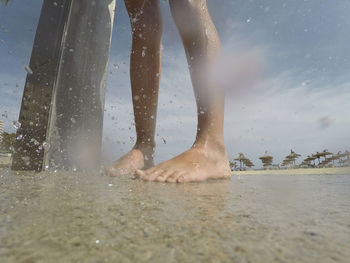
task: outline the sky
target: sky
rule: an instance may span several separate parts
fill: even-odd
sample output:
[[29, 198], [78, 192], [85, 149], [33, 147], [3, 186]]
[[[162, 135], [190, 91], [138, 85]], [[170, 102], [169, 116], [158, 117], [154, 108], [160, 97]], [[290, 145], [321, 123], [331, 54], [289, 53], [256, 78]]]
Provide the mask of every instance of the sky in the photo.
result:
[[[242, 54], [255, 54], [263, 69], [261, 76], [254, 87], [229, 88], [226, 98], [225, 119], [225, 142], [230, 160], [242, 152], [258, 167], [262, 166], [259, 157], [267, 150], [274, 158], [274, 163], [280, 163], [291, 149], [305, 157], [310, 154], [327, 149], [332, 152], [350, 150], [350, 122], [349, 118], [350, 106], [350, 36], [349, 32], [350, 20], [350, 0], [207, 0], [208, 7], [221, 39], [224, 54], [232, 68], [239, 66], [242, 61]], [[171, 17], [168, 0], [161, 0], [161, 5], [164, 24], [162, 44], [163, 48], [162, 66], [163, 70], [160, 87], [156, 141], [157, 145], [156, 162], [161, 162], [183, 152], [192, 145], [196, 130], [196, 107], [187, 64], [181, 41]], [[15, 131], [12, 122], [17, 119], [26, 75], [24, 67], [28, 65], [41, 6], [43, 0], [13, 0], [8, 6], [0, 5], [0, 118], [5, 122], [5, 131]], [[131, 34], [129, 22], [123, 1], [117, 0], [117, 4], [110, 55], [104, 122], [103, 157], [108, 161], [116, 159], [129, 151], [135, 142], [129, 75], [129, 58], [131, 42]], [[230, 65], [222, 74], [230, 83], [231, 70]]]

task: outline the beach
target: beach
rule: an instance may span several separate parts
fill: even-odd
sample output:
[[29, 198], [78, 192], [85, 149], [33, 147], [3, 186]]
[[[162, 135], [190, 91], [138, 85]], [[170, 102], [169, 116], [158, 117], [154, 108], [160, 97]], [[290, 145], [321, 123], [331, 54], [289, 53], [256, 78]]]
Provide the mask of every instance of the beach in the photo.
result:
[[228, 262], [347, 262], [350, 257], [348, 246], [350, 242], [350, 174], [314, 175], [286, 174], [279, 176], [265, 174], [247, 175], [234, 175], [230, 180], [210, 181], [202, 183], [177, 184], [147, 183], [127, 177], [111, 177], [93, 174], [67, 173], [15, 173], [8, 170], [1, 170], [0, 214], [0, 262]]
[[344, 174], [350, 174], [350, 167], [332, 167], [330, 168], [309, 168], [287, 169], [265, 170], [255, 170], [237, 171], [233, 171], [233, 174], [238, 175], [323, 175]]

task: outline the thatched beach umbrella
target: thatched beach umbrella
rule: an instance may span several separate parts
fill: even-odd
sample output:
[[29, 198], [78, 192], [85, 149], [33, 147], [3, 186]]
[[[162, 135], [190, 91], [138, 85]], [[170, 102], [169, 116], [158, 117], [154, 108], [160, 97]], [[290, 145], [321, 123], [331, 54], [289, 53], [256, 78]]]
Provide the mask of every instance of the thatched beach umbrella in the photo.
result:
[[303, 160], [301, 164], [303, 166], [310, 166], [310, 161]]
[[318, 165], [322, 164], [321, 163], [321, 157], [324, 157], [326, 160], [326, 156], [329, 155], [333, 154], [327, 150], [322, 151], [324, 152], [316, 152], [316, 154], [311, 155], [316, 158], [314, 159], [318, 159]]
[[287, 157], [292, 159], [296, 159], [300, 157], [302, 155], [295, 153], [292, 149], [291, 152]]
[[312, 156], [309, 155], [303, 160], [302, 165], [309, 165], [307, 166], [311, 165], [311, 162], [315, 160]]
[[286, 160], [283, 160], [281, 164], [281, 166], [286, 166], [290, 165], [290, 161]]
[[327, 158], [320, 163], [320, 165], [324, 166], [330, 164], [328, 163], [332, 162], [333, 158], [332, 160], [332, 157], [328, 157], [330, 158]]
[[331, 160], [334, 166], [335, 162], [335, 161], [342, 160], [340, 159], [344, 156], [342, 152], [340, 151], [336, 154], [332, 154], [332, 157], [325, 158], [327, 159], [331, 159]]
[[327, 163], [334, 161], [334, 157], [329, 157], [325, 159], [324, 162], [329, 162]]
[[328, 155], [332, 155], [334, 153], [329, 152], [327, 149], [325, 150], [324, 151], [320, 153], [320, 156], [324, 157], [326, 160], [326, 156]]
[[285, 157], [284, 162], [283, 160], [282, 165], [286, 166], [292, 164], [295, 166], [295, 160], [301, 156], [301, 155], [296, 153], [292, 150], [291, 149], [291, 153]]
[[349, 166], [350, 164], [350, 159], [346, 158], [348, 159], [341, 159], [339, 160], [339, 164], [342, 166]]
[[317, 159], [318, 160], [318, 164], [320, 164], [321, 160], [320, 162], [320, 157], [324, 155], [321, 154], [323, 153], [317, 152], [311, 156], [315, 158], [315, 161]]
[[251, 162], [245, 165], [250, 168], [254, 166], [256, 166]]
[[341, 158], [337, 155], [331, 155], [333, 156], [326, 159], [330, 159], [334, 167], [335, 164], [335, 161], [339, 160]]
[[232, 171], [236, 169], [237, 167], [237, 163], [235, 161], [231, 161], [229, 162], [230, 166], [230, 167]]
[[265, 151], [265, 154], [262, 156], [258, 158], [262, 161], [263, 165], [264, 169], [265, 168], [272, 165], [273, 159], [273, 157], [268, 154], [268, 151]]
[[251, 161], [250, 159], [246, 158], [247, 159], [243, 160], [243, 162], [246, 167], [250, 167], [250, 168], [254, 166], [255, 166]]
[[343, 152], [345, 153], [340, 153], [342, 152], [338, 153], [339, 158], [350, 157], [350, 152], [348, 151]]
[[242, 164], [245, 164], [242, 162], [248, 159], [245, 157], [243, 153], [239, 153], [239, 156], [233, 160], [238, 161], [239, 161], [240, 165], [240, 170], [244, 169], [243, 168]]
[[316, 157], [312, 155], [313, 156], [309, 156], [309, 154], [305, 160], [308, 161], [313, 161], [317, 158]]
[[[334, 157], [338, 159], [335, 160], [338, 160], [339, 165], [343, 166], [346, 163], [350, 163], [350, 152], [348, 151], [343, 152], [343, 154], [340, 150]], [[345, 159], [342, 158], [347, 158]]]

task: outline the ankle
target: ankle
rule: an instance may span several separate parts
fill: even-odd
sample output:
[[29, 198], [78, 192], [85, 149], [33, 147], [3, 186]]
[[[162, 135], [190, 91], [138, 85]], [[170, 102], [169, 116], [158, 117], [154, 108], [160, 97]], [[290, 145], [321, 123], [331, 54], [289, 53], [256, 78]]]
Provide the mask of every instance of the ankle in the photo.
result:
[[143, 142], [139, 143], [137, 142], [133, 148], [134, 149], [136, 149], [140, 151], [146, 156], [151, 159], [153, 159], [153, 157], [155, 150], [155, 143], [149, 143], [151, 142], [145, 143]]
[[148, 169], [149, 168], [153, 166], [154, 166], [154, 157], [155, 147], [153, 143], [153, 145], [147, 144], [136, 144], [133, 149], [136, 150], [140, 151], [142, 153], [144, 161], [144, 168]]
[[204, 149], [209, 149], [214, 150], [221, 153], [226, 154], [226, 151], [223, 137], [212, 136], [206, 135], [208, 136], [197, 136], [197, 137], [193, 145], [193, 148]]

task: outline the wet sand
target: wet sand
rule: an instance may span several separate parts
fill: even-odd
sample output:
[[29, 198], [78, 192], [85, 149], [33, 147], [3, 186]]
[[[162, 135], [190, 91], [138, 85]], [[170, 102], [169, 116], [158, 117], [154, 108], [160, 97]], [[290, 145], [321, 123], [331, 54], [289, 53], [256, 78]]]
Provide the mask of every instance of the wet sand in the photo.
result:
[[347, 262], [350, 257], [350, 174], [339, 175], [287, 175], [277, 176], [264, 174], [241, 176], [233, 176], [231, 180], [184, 184], [169, 184], [149, 183], [133, 180], [129, 177], [118, 178], [96, 175], [85, 175], [77, 173], [66, 173], [14, 174], [6, 170], [2, 170], [0, 180], [0, 262], [184, 262]]

